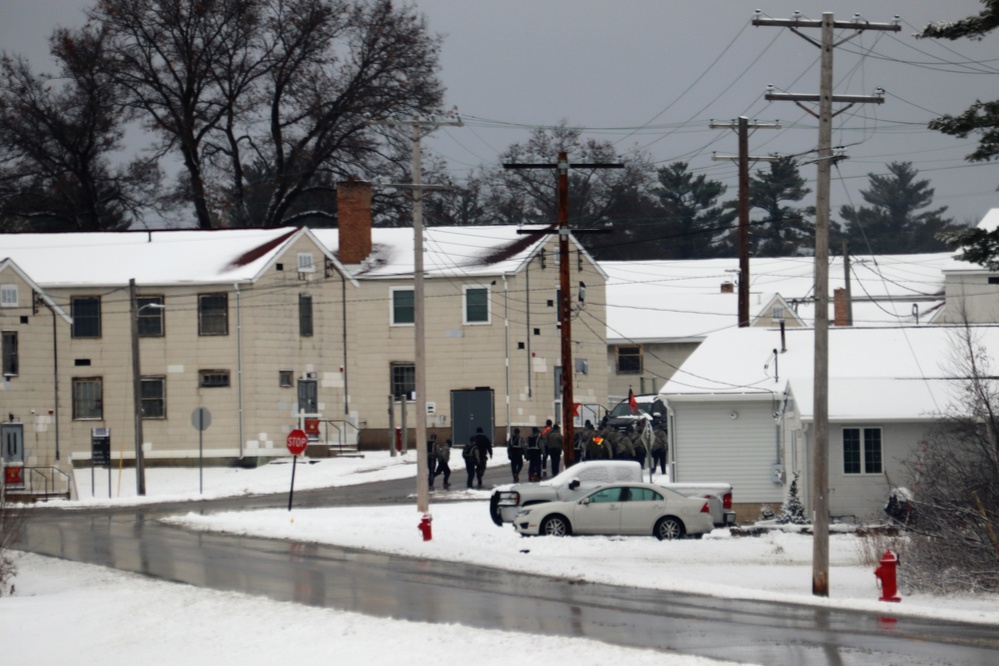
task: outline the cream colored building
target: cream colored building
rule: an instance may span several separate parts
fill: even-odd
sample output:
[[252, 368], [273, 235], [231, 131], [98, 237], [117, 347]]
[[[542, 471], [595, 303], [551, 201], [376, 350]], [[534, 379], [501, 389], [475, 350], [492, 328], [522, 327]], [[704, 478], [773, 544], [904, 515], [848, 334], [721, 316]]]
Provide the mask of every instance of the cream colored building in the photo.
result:
[[[3, 236], [0, 247], [0, 325], [4, 338], [4, 374], [0, 402], [5, 434], [21, 440], [20, 462], [29, 467], [90, 463], [94, 429], [110, 429], [112, 459], [130, 465], [135, 456], [130, 279], [135, 281], [142, 399], [142, 452], [147, 465], [196, 460], [247, 462], [286, 455], [285, 441], [291, 429], [316, 424], [309, 453], [321, 456], [328, 447], [388, 448], [391, 404], [393, 425], [399, 427], [405, 400], [413, 428], [413, 229], [373, 229], [363, 204], [339, 231], [302, 228]], [[559, 416], [560, 330], [557, 319], [558, 247], [556, 235], [521, 235], [515, 227], [457, 227], [425, 230], [425, 284], [428, 426], [445, 438], [473, 423], [489, 423], [496, 439], [503, 439], [509, 426], [540, 424]], [[601, 404], [607, 393], [604, 274], [575, 241], [570, 252], [574, 319], [583, 315], [601, 324], [573, 326], [574, 401]], [[210, 415], [210, 425], [200, 433], [193, 424], [201, 407]], [[350, 204], [341, 203], [341, 216], [351, 217]], [[478, 413], [469, 416], [468, 396]], [[575, 292], [585, 283], [585, 300]]]

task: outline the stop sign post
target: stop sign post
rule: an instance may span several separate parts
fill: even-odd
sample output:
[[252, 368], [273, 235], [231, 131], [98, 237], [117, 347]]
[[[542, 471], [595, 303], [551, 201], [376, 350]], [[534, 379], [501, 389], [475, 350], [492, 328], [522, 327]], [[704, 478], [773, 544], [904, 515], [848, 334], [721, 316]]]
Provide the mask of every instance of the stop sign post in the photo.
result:
[[300, 429], [294, 429], [288, 434], [286, 444], [289, 451], [293, 456], [293, 463], [291, 483], [289, 498], [288, 510], [291, 511], [292, 507], [295, 472], [297, 461], [297, 457], [304, 452], [308, 443], [308, 436]]

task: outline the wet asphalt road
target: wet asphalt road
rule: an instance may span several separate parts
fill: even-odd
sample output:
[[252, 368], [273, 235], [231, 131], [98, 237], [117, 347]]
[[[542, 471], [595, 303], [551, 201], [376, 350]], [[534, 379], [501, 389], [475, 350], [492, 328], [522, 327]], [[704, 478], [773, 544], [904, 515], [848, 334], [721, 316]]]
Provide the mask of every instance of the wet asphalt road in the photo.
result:
[[[999, 628], [900, 618], [761, 602], [751, 602], [552, 579], [456, 563], [393, 556], [306, 543], [191, 532], [157, 522], [156, 517], [165, 513], [198, 510], [190, 503], [124, 510], [34, 510], [19, 549], [214, 589], [238, 591], [282, 600], [416, 621], [458, 623], [480, 627], [593, 638], [611, 643], [762, 664], [999, 664]], [[295, 493], [295, 506], [332, 506], [412, 501], [413, 480]], [[202, 511], [287, 505], [287, 495], [196, 503]], [[498, 483], [506, 480], [497, 468], [491, 476]]]

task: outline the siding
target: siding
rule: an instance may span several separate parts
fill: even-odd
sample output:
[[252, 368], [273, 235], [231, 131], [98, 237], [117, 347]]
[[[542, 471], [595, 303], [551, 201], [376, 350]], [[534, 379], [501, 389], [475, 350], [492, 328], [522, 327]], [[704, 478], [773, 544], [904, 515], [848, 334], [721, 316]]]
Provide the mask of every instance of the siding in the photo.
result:
[[[783, 499], [783, 487], [771, 481], [771, 466], [777, 460], [775, 427], [771, 403], [767, 401], [670, 402], [674, 415], [673, 427], [674, 431], [671, 457], [676, 463], [676, 480], [680, 482], [726, 482], [732, 484], [735, 503], [756, 502], [781, 503]], [[733, 412], [738, 413], [738, 419], [729, 418]]]

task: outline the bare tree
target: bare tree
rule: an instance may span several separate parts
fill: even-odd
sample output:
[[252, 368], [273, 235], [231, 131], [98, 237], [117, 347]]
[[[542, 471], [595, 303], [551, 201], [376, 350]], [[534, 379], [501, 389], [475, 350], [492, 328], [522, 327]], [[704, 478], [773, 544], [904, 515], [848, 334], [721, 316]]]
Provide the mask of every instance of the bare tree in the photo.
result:
[[127, 227], [151, 201], [160, 174], [153, 161], [138, 159], [126, 164], [114, 164], [111, 156], [122, 148], [124, 126], [119, 91], [104, 67], [107, 33], [87, 26], [80, 30], [57, 30], [50, 40], [50, 51], [59, 64], [58, 76], [35, 73], [26, 58], [5, 54], [0, 59], [0, 214], [11, 225], [20, 222], [14, 230], [53, 231], [84, 231], [113, 230]]
[[[101, 0], [90, 16], [111, 34], [110, 71], [127, 92], [127, 103], [140, 113], [146, 126], [160, 137], [160, 150], [180, 153], [186, 170], [180, 193], [191, 200], [201, 229], [227, 224], [274, 226], [319, 218], [335, 220], [335, 212], [326, 204], [336, 181], [351, 175], [369, 177], [390, 163], [389, 129], [370, 123], [391, 116], [429, 115], [439, 108], [444, 91], [436, 76], [440, 39], [428, 33], [424, 18], [411, 6], [398, 8], [388, 0], [208, 0], [193, 3], [182, 0]], [[306, 204], [317, 200], [324, 205], [314, 208]]]
[[999, 542], [996, 531], [999, 518], [999, 378], [992, 374], [988, 355], [974, 328], [967, 324], [954, 330], [954, 345], [949, 367], [961, 394], [959, 406], [941, 424], [930, 431], [926, 445], [909, 465], [913, 477], [912, 512], [908, 517], [911, 535], [907, 564], [914, 574], [909, 578], [914, 587], [929, 589], [999, 590]]

